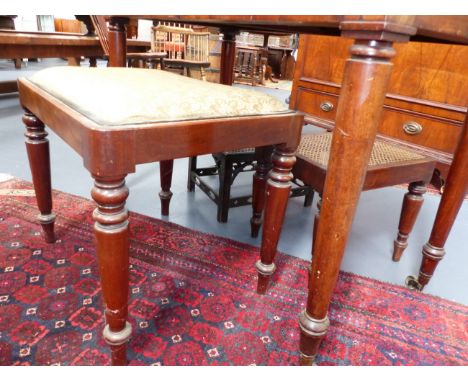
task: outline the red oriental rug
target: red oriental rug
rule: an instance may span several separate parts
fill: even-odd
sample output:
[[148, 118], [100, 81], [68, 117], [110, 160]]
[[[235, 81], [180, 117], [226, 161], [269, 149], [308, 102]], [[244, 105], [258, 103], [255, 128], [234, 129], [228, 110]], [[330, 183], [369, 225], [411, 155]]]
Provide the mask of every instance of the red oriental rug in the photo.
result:
[[[303, 308], [306, 298], [307, 262], [283, 254], [279, 254], [274, 282], [266, 297], [255, 294], [256, 276], [254, 264], [258, 256], [257, 248], [230, 240], [202, 233], [173, 224], [131, 213], [131, 261], [130, 320], [135, 330], [127, 351], [131, 365], [296, 365], [298, 361], [298, 314]], [[0, 184], [0, 365], [109, 365], [109, 351], [101, 336], [103, 325], [102, 301], [98, 279], [98, 269], [94, 251], [91, 215], [93, 203], [86, 199], [54, 191], [54, 204], [57, 215], [56, 230], [59, 240], [54, 244], [45, 244], [35, 220], [37, 213], [30, 183], [14, 179]], [[317, 365], [468, 365], [468, 307], [392, 285], [341, 272], [332, 302], [330, 314], [331, 326], [317, 358]]]

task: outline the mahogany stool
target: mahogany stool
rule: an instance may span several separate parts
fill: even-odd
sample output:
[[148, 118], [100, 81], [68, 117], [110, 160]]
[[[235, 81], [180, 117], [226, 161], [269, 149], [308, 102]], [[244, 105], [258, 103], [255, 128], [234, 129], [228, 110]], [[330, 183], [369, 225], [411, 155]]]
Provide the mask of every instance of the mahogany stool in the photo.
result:
[[[29, 78], [20, 78], [18, 82], [21, 104], [26, 111], [23, 120], [26, 126], [26, 146], [40, 215], [39, 219], [47, 242], [55, 242], [54, 227], [55, 215], [52, 211], [52, 203], [49, 147], [44, 124], [50, 127], [83, 158], [83, 163], [95, 180], [91, 195], [97, 205], [93, 213], [97, 256], [99, 264], [106, 320], [103, 336], [110, 346], [114, 365], [126, 365], [126, 344], [133, 330], [127, 320], [129, 273], [129, 221], [125, 204], [129, 191], [125, 184], [126, 175], [135, 171], [137, 164], [162, 161], [248, 147], [256, 147], [261, 158], [263, 152], [271, 152], [270, 146], [275, 145], [274, 167], [281, 174], [283, 163], [290, 163], [299, 142], [303, 123], [303, 115], [287, 109], [282, 102], [262, 93], [205, 82], [158, 70], [118, 68], [56, 67], [39, 71]], [[255, 177], [253, 189], [254, 198], [253, 211], [260, 211], [263, 207], [267, 174], [261, 173]], [[273, 182], [271, 193], [281, 192], [282, 182]]]
[[[394, 242], [393, 261], [399, 261], [407, 245], [407, 241], [423, 202], [423, 196], [426, 191], [426, 186], [431, 179], [435, 166], [435, 160], [410, 150], [377, 138], [374, 144], [362, 190], [364, 191], [409, 183], [408, 191], [404, 196], [398, 229], [398, 235]], [[317, 192], [321, 197], [325, 182], [332, 138], [331, 132], [316, 134], [307, 134], [303, 135], [296, 154], [296, 162], [292, 170], [293, 176], [301, 180]], [[261, 259], [257, 264], [259, 275], [258, 293], [265, 293], [269, 279], [274, 270], [273, 258]], [[321, 200], [318, 200], [318, 211], [315, 217], [313, 232], [313, 240], [318, 229]], [[262, 274], [262, 264], [271, 264], [270, 272]]]

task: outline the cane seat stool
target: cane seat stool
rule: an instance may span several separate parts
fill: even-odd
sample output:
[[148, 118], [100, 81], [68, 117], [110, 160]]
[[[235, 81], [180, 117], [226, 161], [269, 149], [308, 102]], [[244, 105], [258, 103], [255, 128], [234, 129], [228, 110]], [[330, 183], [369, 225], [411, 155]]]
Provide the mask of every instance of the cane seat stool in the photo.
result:
[[[54, 225], [55, 216], [52, 210], [51, 183], [49, 149], [45, 125], [51, 128], [83, 158], [83, 163], [95, 180], [91, 195], [97, 205], [93, 213], [96, 246], [106, 318], [104, 337], [110, 346], [113, 365], [126, 364], [126, 343], [131, 335], [131, 325], [127, 322], [129, 263], [129, 239], [128, 216], [125, 204], [129, 191], [125, 184], [126, 175], [135, 171], [137, 164], [162, 161], [248, 147], [257, 147], [261, 150], [274, 145], [279, 156], [289, 160], [299, 144], [304, 115], [287, 109], [283, 104], [271, 96], [253, 91], [200, 81], [164, 71], [134, 68], [107, 68], [55, 67], [39, 71], [29, 78], [20, 78], [18, 82], [21, 106], [26, 110], [23, 120], [26, 126], [26, 145], [37, 202], [40, 212], [39, 219], [47, 242], [55, 242]], [[266, 182], [254, 182], [254, 194], [264, 195]]]

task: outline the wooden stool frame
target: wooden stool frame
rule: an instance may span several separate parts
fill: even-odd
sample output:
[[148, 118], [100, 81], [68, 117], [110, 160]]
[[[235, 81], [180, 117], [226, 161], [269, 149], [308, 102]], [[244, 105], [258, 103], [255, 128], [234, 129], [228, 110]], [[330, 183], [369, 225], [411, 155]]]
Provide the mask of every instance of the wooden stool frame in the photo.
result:
[[[127, 320], [128, 310], [129, 222], [125, 204], [129, 191], [125, 184], [126, 175], [135, 171], [136, 164], [152, 162], [171, 163], [174, 158], [193, 156], [215, 152], [235, 150], [247, 147], [258, 147], [258, 152], [272, 152], [261, 147], [275, 145], [276, 157], [285, 159], [275, 164], [273, 171], [282, 174], [277, 185], [280, 189], [289, 190], [287, 182], [291, 167], [284, 168], [283, 162], [290, 164], [294, 161], [294, 152], [299, 142], [303, 123], [303, 115], [296, 112], [288, 112], [281, 114], [130, 125], [106, 127], [96, 123], [43, 90], [26, 79], [19, 79], [20, 102], [26, 112], [23, 121], [26, 126], [26, 144], [40, 215], [39, 219], [47, 242], [55, 242], [54, 227], [55, 216], [52, 211], [51, 179], [48, 141], [44, 125], [49, 126], [83, 158], [84, 165], [95, 180], [91, 194], [98, 206], [93, 213], [97, 255], [99, 264], [106, 318], [104, 337], [111, 347], [113, 365], [126, 365], [126, 343], [131, 335], [131, 327]], [[262, 180], [254, 182], [254, 210], [262, 211], [265, 198], [266, 172]]]

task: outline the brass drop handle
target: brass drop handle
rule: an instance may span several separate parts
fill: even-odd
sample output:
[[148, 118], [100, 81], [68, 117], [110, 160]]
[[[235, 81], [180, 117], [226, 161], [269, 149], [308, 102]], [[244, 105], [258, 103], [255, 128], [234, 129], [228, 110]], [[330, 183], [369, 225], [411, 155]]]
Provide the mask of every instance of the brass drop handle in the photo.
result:
[[325, 112], [329, 112], [333, 110], [334, 106], [333, 103], [332, 103], [328, 101], [324, 101], [326, 102], [322, 102], [320, 105], [321, 110]]
[[412, 135], [416, 135], [421, 133], [423, 129], [423, 126], [417, 122], [411, 121], [412, 122], [408, 122], [403, 125], [403, 129], [406, 134]]

